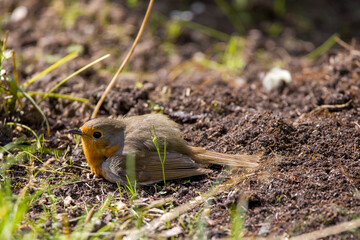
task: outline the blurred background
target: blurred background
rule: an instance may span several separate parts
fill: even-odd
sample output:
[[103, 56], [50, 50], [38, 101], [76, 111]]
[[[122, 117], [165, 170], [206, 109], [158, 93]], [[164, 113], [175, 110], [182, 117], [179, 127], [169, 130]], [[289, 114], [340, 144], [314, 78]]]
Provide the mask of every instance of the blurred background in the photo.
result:
[[[267, 70], [275, 66], [286, 67], [289, 57], [301, 57], [305, 56], [336, 34], [347, 43], [360, 36], [360, 1], [346, 0], [342, 1], [330, 0], [305, 1], [287, 0], [230, 0], [196, 1], [173, 0], [171, 1], [156, 1], [144, 34], [129, 64], [125, 70], [128, 74], [121, 77], [132, 82], [144, 82], [152, 77], [164, 81], [177, 78], [179, 72], [189, 70], [184, 61], [195, 59], [201, 67], [214, 69], [227, 75], [222, 77], [231, 80], [245, 72], [255, 61], [261, 63], [255, 71]], [[58, 78], [85, 65], [91, 59], [96, 59], [110, 52], [111, 56], [93, 69], [80, 74], [80, 78], [90, 80], [90, 84], [95, 84], [108, 82], [124, 58], [136, 35], [148, 5], [148, 1], [132, 0], [115, 1], [105, 0], [50, 0], [46, 1], [30, 0], [0, 0], [0, 37], [9, 31], [7, 44], [9, 48], [14, 48], [17, 54], [20, 83], [76, 50], [82, 56], [65, 69], [59, 69], [56, 74], [47, 75], [48, 79]], [[33, 89], [45, 86], [34, 83]]]
[[[171, 0], [173, 1], [155, 1], [148, 27], [149, 34], [153, 39], [161, 41], [167, 51], [171, 51], [172, 44], [184, 44], [191, 42], [198, 45], [205, 51], [215, 41], [228, 41], [227, 35], [247, 36], [252, 30], [256, 29], [262, 38], [268, 38], [279, 43], [291, 54], [303, 54], [326, 40], [336, 32], [344, 41], [359, 37], [360, 21], [360, 2], [349, 0], [340, 1], [332, 0], [305, 1], [287, 0], [231, 0], [197, 1]], [[118, 1], [102, 0], [83, 0], [79, 1], [59, 0], [40, 1], [36, 0], [0, 0], [0, 35], [3, 36], [8, 29], [11, 33], [8, 43], [10, 47], [20, 48], [38, 46], [45, 48], [50, 54], [59, 51], [59, 47], [72, 47], [69, 51], [76, 49], [88, 53], [99, 44], [113, 51], [130, 44], [138, 29], [149, 1], [129, 0]], [[301, 45], [302, 40], [310, 43]], [[60, 28], [63, 32], [54, 34]], [[209, 37], [205, 39], [202, 35]]]

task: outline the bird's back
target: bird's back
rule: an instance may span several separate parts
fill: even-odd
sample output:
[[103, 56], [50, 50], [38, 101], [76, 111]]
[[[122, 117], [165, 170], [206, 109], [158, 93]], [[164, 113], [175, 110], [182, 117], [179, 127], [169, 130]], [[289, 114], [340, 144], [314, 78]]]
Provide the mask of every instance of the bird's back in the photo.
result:
[[180, 153], [186, 154], [190, 154], [190, 149], [185, 143], [181, 136], [181, 133], [176, 123], [172, 121], [166, 116], [162, 114], [147, 114], [145, 115], [137, 116], [125, 118], [123, 120], [126, 126], [125, 133], [125, 144], [124, 153], [142, 151], [157, 151], [154, 143], [152, 140], [152, 135], [154, 135], [154, 127], [158, 142], [160, 151], [164, 151], [164, 139], [166, 136], [166, 148], [168, 152], [174, 150]]

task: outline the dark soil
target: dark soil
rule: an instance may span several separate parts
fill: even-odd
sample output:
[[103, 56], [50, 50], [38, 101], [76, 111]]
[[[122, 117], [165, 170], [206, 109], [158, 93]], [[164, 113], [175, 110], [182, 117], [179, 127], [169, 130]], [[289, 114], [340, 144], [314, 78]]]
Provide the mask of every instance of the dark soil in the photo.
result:
[[[263, 154], [260, 166], [253, 175], [232, 188], [218, 194], [210, 204], [210, 214], [207, 220], [207, 238], [220, 238], [228, 236], [230, 227], [230, 210], [240, 199], [246, 199], [247, 205], [245, 225], [246, 236], [275, 236], [288, 237], [310, 232], [360, 217], [360, 199], [358, 191], [360, 187], [360, 52], [338, 46], [312, 62], [302, 57], [336, 30], [326, 28], [321, 31], [301, 31], [291, 22], [286, 21], [291, 15], [275, 20], [284, 22], [284, 33], [277, 38], [266, 37], [256, 30], [250, 31], [246, 39], [249, 46], [244, 71], [227, 75], [220, 71], [204, 67], [192, 58], [200, 52], [206, 52], [208, 58], [218, 60], [212, 47], [217, 40], [195, 31], [187, 29], [173, 42], [174, 49], [171, 53], [161, 45], [166, 39], [164, 28], [154, 29], [154, 23], [150, 23], [129, 65], [129, 72], [122, 74], [115, 88], [111, 91], [101, 109], [100, 115], [116, 117], [138, 115], [152, 112], [151, 102], [163, 108], [163, 112], [180, 125], [184, 138], [190, 145], [203, 147], [217, 152]], [[33, 0], [20, 1], [4, 1], [1, 12], [10, 12], [20, 5], [28, 7], [27, 17], [19, 21], [3, 21], [2, 28], [10, 30], [8, 45], [17, 51], [20, 80], [25, 81], [49, 66], [51, 57], [57, 59], [66, 55], [68, 45], [80, 44], [85, 48], [80, 57], [50, 73], [28, 87], [27, 91], [47, 91], [64, 78], [91, 61], [110, 52], [111, 57], [67, 82], [56, 92], [87, 98], [95, 105], [132, 42], [144, 13], [145, 5], [135, 8], [128, 8], [117, 2], [111, 2], [108, 11], [107, 25], [101, 25], [101, 1], [80, 1], [84, 15], [66, 26], [53, 7]], [[47, 137], [46, 147], [68, 150], [67, 155], [59, 160], [46, 153], [40, 156], [45, 164], [67, 174], [60, 174], [41, 171], [36, 176], [38, 185], [44, 177], [54, 185], [76, 179], [78, 181], [54, 188], [53, 193], [57, 198], [57, 213], [67, 213], [69, 220], [83, 215], [85, 208], [101, 204], [110, 192], [119, 195], [117, 186], [102, 179], [93, 179], [81, 149], [67, 130], [81, 126], [91, 115], [93, 106], [67, 100], [48, 98], [40, 104], [51, 124], [51, 136]], [[171, 196], [175, 198], [173, 203], [175, 207], [185, 203], [208, 190], [222, 175], [226, 179], [233, 175], [224, 175], [220, 166], [214, 166], [212, 174], [174, 181], [167, 186], [159, 185], [140, 187], [138, 204], [146, 204]], [[282, 61], [284, 68], [290, 71], [293, 79], [292, 83], [268, 93], [263, 87], [259, 74], [268, 71], [275, 61]], [[28, 103], [24, 101], [25, 109], [19, 115], [21, 122], [41, 133], [41, 119]], [[13, 190], [17, 193], [29, 180], [28, 170], [21, 164], [12, 167], [9, 175], [15, 184]], [[230, 24], [228, 20], [215, 5], [209, 4], [208, 9], [220, 18], [215, 24], [212, 16], [197, 16], [200, 22], [221, 30], [219, 23]], [[172, 10], [185, 8], [186, 4], [178, 1], [172, 6], [164, 2], [155, 2], [155, 13], [163, 12], [167, 17]], [[41, 197], [27, 214], [35, 220], [45, 207], [52, 203], [48, 197]], [[10, 131], [1, 127], [0, 145], [5, 145], [15, 137], [25, 134], [25, 130]], [[329, 237], [326, 239], [360, 239], [359, 231]], [[111, 222], [113, 213], [109, 210], [95, 228], [99, 228]], [[295, 31], [303, 34], [310, 42], [296, 39]], [[64, 208], [64, 199], [70, 196], [72, 208]], [[340, 23], [348, 18], [336, 16], [340, 21], [334, 28], [343, 29]], [[255, 57], [259, 49], [263, 52], [265, 61]], [[347, 25], [360, 27], [359, 18]], [[198, 207], [189, 212], [189, 216], [193, 216], [202, 208]], [[259, 1], [262, 11], [269, 12], [268, 8]], [[34, 167], [44, 168], [41, 163], [34, 161]], [[190, 237], [185, 231], [178, 237], [185, 238]], [[351, 6], [352, 2], [345, 7], [352, 15]], [[136, 87], [137, 82], [143, 83], [141, 88]], [[230, 26], [222, 31], [231, 32]], [[327, 21], [321, 18], [320, 25]], [[260, 28], [254, 20], [254, 27]], [[52, 226], [50, 221], [46, 227]]]

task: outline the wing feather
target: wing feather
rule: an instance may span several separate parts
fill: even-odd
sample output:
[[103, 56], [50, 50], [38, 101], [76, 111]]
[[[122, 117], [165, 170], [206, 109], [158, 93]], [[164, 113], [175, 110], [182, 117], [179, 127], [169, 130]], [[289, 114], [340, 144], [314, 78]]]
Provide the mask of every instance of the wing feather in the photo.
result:
[[[167, 152], [164, 166], [165, 176], [166, 180], [176, 179], [199, 175], [205, 174], [212, 171], [208, 169], [202, 168], [190, 158], [190, 156], [175, 152]], [[138, 184], [145, 185], [163, 181], [163, 174], [162, 165], [157, 152], [142, 152], [135, 155], [136, 180]], [[126, 155], [114, 155], [102, 162], [101, 166], [102, 176], [111, 182], [119, 182], [123, 185], [127, 184], [126, 173], [127, 175], [126, 164]]]

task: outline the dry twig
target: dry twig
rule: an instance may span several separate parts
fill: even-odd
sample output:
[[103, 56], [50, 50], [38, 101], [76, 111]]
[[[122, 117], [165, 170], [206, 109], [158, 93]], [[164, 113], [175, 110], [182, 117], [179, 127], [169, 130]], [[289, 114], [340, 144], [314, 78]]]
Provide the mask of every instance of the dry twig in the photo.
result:
[[294, 126], [298, 126], [300, 123], [305, 117], [313, 115], [320, 112], [321, 111], [325, 109], [340, 109], [348, 107], [352, 101], [353, 100], [349, 100], [349, 101], [343, 104], [329, 105], [324, 105], [318, 106], [308, 113], [305, 113], [298, 117], [294, 123], [293, 124]]
[[154, 0], [150, 0], [147, 11], [144, 17], [143, 21], [136, 38], [131, 48], [126, 57], [111, 81], [104, 92], [97, 104], [95, 108], [91, 117], [92, 119], [96, 117], [99, 110], [107, 95], [116, 82], [117, 79], [120, 74], [129, 60], [142, 35], [143, 32], [150, 13], [151, 11]]
[[319, 230], [304, 234], [294, 237], [290, 238], [290, 240], [313, 240], [327, 237], [333, 235], [339, 234], [344, 232], [347, 231], [351, 231], [356, 229], [360, 227], [360, 218], [354, 220], [346, 222], [341, 223], [334, 226], [329, 227]]

